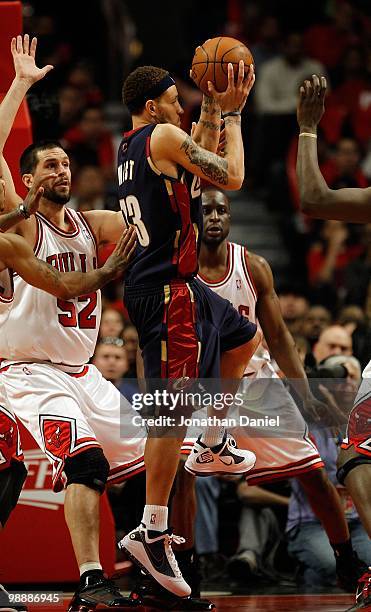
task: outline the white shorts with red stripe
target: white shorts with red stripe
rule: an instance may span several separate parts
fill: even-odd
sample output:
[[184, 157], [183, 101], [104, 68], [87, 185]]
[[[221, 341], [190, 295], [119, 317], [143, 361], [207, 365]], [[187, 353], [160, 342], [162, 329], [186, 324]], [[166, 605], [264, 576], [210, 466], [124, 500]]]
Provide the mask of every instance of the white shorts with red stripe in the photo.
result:
[[78, 454], [90, 447], [101, 447], [111, 467], [108, 484], [118, 483], [144, 470], [143, 456], [146, 437], [146, 432], [140, 427], [134, 424], [133, 417], [137, 414], [113, 384], [104, 379], [95, 366], [90, 364], [78, 370], [46, 363], [27, 363], [23, 362], [2, 367], [1, 376], [8, 399], [16, 415], [30, 432], [53, 465], [53, 489], [58, 492], [63, 486], [63, 472], [65, 459]]
[[258, 379], [244, 394], [244, 404], [240, 411], [240, 415], [248, 414], [249, 418], [274, 417], [280, 416], [281, 426], [276, 430], [269, 429], [269, 434], [264, 436], [264, 428], [237, 427], [229, 430], [234, 437], [239, 448], [250, 450], [256, 454], [256, 463], [253, 469], [247, 473], [246, 480], [251, 485], [257, 485], [264, 482], [295, 477], [312, 470], [325, 467], [317, 448], [308, 435], [308, 428], [295, 402], [280, 379]]

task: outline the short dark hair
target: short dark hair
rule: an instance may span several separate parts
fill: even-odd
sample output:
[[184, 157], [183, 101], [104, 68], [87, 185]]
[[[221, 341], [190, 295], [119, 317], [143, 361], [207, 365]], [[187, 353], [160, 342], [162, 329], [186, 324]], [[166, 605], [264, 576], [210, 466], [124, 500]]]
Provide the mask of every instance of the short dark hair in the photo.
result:
[[[145, 104], [141, 99], [155, 86], [159, 84], [165, 77], [169, 75], [169, 72], [161, 68], [150, 66], [142, 66], [131, 72], [124, 82], [122, 91], [123, 103], [130, 107], [131, 114], [139, 114], [144, 108]], [[135, 103], [136, 99], [140, 100], [137, 104]]]
[[26, 174], [31, 174], [35, 171], [38, 161], [38, 152], [58, 147], [65, 150], [59, 141], [55, 140], [43, 140], [32, 144], [27, 147], [23, 152], [20, 159], [20, 169], [21, 175]]

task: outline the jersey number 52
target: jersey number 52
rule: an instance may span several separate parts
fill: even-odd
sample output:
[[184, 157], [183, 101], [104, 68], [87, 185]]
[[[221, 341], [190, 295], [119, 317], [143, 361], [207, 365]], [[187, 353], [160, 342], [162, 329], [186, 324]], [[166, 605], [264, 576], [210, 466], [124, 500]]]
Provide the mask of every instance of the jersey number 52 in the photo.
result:
[[127, 225], [135, 225], [137, 232], [138, 241], [142, 247], [148, 247], [150, 240], [148, 232], [141, 217], [141, 212], [139, 202], [137, 198], [133, 195], [128, 195], [127, 197], [120, 200], [120, 205]]

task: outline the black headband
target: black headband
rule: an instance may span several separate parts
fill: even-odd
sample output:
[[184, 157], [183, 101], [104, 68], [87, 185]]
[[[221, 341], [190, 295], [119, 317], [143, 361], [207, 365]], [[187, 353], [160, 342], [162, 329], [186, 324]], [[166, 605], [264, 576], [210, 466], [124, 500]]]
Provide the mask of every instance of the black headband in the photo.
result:
[[149, 100], [154, 99], [158, 97], [164, 93], [167, 89], [175, 84], [174, 80], [168, 73], [161, 81], [152, 87], [145, 93], [134, 98], [131, 102], [127, 103], [128, 108], [132, 112], [136, 110], [141, 106], [142, 106]]

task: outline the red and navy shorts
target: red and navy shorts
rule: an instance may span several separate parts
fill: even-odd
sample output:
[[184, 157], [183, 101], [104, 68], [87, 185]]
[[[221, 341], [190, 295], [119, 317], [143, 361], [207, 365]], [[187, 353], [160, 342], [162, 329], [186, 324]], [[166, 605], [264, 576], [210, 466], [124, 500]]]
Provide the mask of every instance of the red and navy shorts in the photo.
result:
[[371, 458], [371, 378], [364, 378], [356, 398], [354, 406], [349, 417], [346, 436], [341, 446], [344, 450], [352, 447], [356, 452]]
[[238, 313], [229, 301], [222, 298], [200, 281], [192, 278], [188, 281], [182, 280], [173, 280], [168, 285], [125, 287], [124, 301], [130, 318], [138, 330], [140, 347], [142, 351], [146, 379], [162, 379], [177, 380], [187, 376], [192, 379], [203, 378], [220, 379], [220, 358], [222, 353], [238, 347], [250, 341], [256, 334], [256, 325]]

